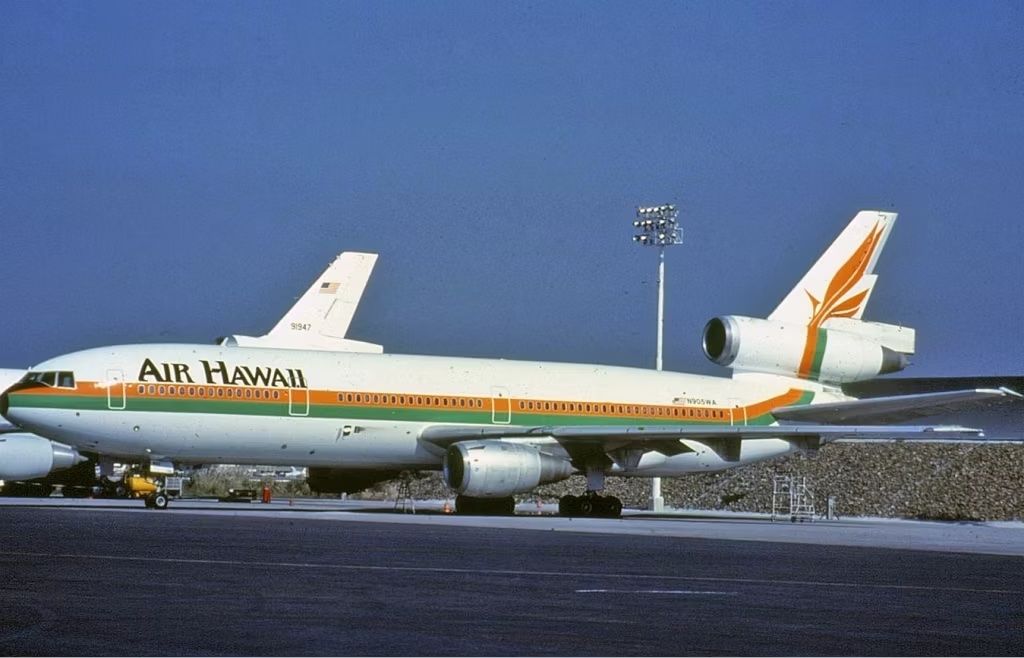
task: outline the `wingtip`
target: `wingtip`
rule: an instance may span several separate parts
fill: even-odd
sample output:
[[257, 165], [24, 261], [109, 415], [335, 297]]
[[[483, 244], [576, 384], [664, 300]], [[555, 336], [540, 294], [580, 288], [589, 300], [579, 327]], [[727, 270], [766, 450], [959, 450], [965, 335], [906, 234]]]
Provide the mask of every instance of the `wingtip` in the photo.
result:
[[1024, 395], [1014, 390], [1007, 387], [999, 387], [998, 391], [999, 390], [1006, 395], [1020, 399], [1024, 399]]

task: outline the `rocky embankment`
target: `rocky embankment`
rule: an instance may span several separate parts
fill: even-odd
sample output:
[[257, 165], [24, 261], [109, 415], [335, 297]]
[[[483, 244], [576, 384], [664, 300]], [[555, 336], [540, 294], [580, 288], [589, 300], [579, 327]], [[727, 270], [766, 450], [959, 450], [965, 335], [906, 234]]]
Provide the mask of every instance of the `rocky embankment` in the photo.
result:
[[[818, 511], [824, 513], [828, 496], [836, 498], [836, 512], [841, 516], [867, 516], [959, 520], [1024, 520], [1024, 444], [972, 444], [950, 445], [928, 444], [830, 444], [814, 454], [792, 456], [716, 473], [701, 473], [675, 478], [663, 478], [662, 490], [666, 505], [677, 508], [755, 512], [771, 512], [774, 475], [805, 475]], [[255, 487], [243, 468], [213, 470], [201, 469], [194, 476], [191, 492], [197, 495], [222, 495], [230, 487]], [[647, 506], [651, 483], [649, 479], [612, 477], [607, 480], [607, 493], [620, 497], [627, 507], [642, 508]], [[438, 472], [416, 474], [410, 481], [413, 496], [425, 499], [452, 499]], [[554, 502], [560, 495], [583, 493], [586, 481], [579, 475], [565, 481], [542, 487], [518, 499]], [[395, 500], [399, 491], [398, 483], [388, 481], [352, 498]], [[275, 496], [309, 495], [309, 488], [303, 481], [273, 484]]]
[[[818, 510], [823, 514], [828, 496], [835, 496], [838, 515], [963, 520], [1024, 520], [1024, 446], [1008, 444], [978, 445], [900, 444], [831, 444], [814, 454], [793, 456], [716, 473], [704, 473], [675, 478], [663, 478], [662, 490], [666, 505], [679, 508], [757, 512], [771, 512], [774, 475], [806, 475]], [[607, 492], [621, 498], [627, 507], [646, 507], [651, 481], [637, 478], [608, 478]], [[567, 493], [581, 493], [585, 488], [584, 478], [576, 476], [566, 481], [542, 487], [521, 500], [540, 498], [550, 502]], [[426, 498], [450, 498], [437, 473], [412, 481], [414, 496]], [[397, 486], [387, 483], [364, 497], [392, 497], [397, 494]]]

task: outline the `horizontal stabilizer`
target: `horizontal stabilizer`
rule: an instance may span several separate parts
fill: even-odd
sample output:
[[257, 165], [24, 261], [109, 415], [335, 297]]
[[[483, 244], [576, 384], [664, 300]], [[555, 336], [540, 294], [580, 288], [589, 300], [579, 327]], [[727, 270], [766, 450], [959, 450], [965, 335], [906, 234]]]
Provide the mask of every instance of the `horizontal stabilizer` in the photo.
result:
[[1024, 399], [1019, 393], [1005, 388], [992, 389], [976, 389], [881, 397], [816, 404], [781, 407], [773, 410], [772, 415], [779, 421], [839, 424], [869, 422], [892, 423], [967, 409], [994, 400], [1012, 398], [1019, 400]]

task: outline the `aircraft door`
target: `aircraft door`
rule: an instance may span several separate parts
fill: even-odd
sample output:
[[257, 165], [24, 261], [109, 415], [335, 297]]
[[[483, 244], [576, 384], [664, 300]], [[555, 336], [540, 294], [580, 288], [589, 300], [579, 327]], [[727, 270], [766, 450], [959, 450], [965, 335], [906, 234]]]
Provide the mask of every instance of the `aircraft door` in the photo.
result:
[[111, 369], [107, 371], [107, 395], [108, 409], [115, 410], [122, 410], [126, 408], [126, 394], [124, 378], [124, 372], [119, 369]]
[[509, 424], [511, 421], [511, 403], [507, 387], [491, 387], [492, 397], [491, 396], [492, 407], [492, 423], [497, 424]]
[[733, 398], [728, 400], [730, 411], [731, 425], [739, 425], [743, 426], [747, 425], [747, 421], [746, 408], [742, 406], [738, 399]]
[[289, 388], [289, 416], [308, 416], [310, 403], [309, 397], [309, 389], [304, 388]]

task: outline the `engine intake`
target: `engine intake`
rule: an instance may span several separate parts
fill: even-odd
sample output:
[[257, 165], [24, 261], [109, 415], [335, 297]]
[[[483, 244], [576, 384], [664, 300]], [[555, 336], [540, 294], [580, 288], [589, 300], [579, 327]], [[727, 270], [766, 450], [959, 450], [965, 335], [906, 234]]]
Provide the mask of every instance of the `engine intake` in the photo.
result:
[[448, 448], [443, 463], [444, 480], [448, 486], [460, 494], [476, 498], [497, 498], [530, 491], [537, 486], [566, 479], [573, 473], [573, 468], [567, 460], [542, 451], [532, 446], [496, 440], [485, 440], [456, 443]]

